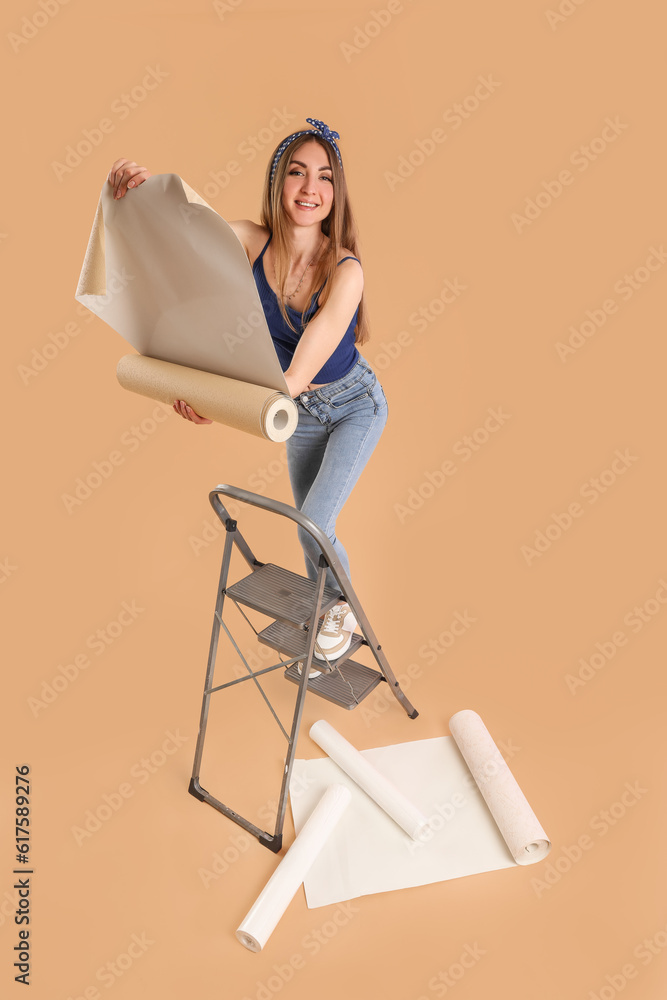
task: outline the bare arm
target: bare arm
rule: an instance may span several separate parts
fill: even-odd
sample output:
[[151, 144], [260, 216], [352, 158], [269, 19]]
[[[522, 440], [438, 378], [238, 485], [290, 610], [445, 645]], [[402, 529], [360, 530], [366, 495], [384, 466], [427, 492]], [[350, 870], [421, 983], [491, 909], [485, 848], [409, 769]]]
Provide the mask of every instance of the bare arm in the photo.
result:
[[364, 283], [362, 268], [356, 260], [348, 260], [338, 266], [328, 301], [307, 325], [296, 348], [290, 365], [284, 374], [291, 397], [299, 396], [333, 353], [342, 339], [353, 317], [362, 295]]
[[268, 230], [264, 227], [249, 220], [236, 220], [228, 223], [241, 243], [250, 263], [258, 253], [258, 245], [266, 241], [268, 234]]

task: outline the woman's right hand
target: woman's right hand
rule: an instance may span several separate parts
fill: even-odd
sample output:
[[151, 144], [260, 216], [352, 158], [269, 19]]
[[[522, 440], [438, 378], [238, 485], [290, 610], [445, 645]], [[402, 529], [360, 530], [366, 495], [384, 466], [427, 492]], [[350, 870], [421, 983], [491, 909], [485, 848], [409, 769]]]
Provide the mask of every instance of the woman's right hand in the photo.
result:
[[201, 416], [194, 411], [184, 400], [176, 400], [173, 405], [173, 408], [177, 414], [191, 421], [196, 424], [211, 424], [213, 420]]
[[114, 199], [123, 197], [129, 188], [136, 187], [152, 175], [145, 167], [139, 166], [136, 163], [125, 158], [121, 158], [114, 162], [107, 179], [113, 188], [113, 195]]

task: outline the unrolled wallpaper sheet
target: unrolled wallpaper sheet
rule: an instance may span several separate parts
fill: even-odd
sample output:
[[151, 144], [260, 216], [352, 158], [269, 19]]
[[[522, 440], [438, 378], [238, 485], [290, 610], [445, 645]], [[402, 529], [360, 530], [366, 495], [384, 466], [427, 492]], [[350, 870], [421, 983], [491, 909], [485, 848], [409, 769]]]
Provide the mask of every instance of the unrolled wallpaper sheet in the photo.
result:
[[[228, 224], [176, 174], [153, 175], [117, 201], [107, 180], [103, 185], [75, 297], [125, 338], [144, 358], [134, 362], [132, 356], [122, 359], [127, 388], [162, 401], [184, 398], [201, 415], [277, 441], [287, 440], [297, 424], [297, 408], [290, 395], [275, 351], [247, 256], [238, 238]], [[215, 392], [215, 382], [199, 377], [202, 372], [223, 378]], [[180, 366], [181, 371], [149, 363], [151, 359]], [[238, 382], [235, 392], [224, 379]]]
[[365, 750], [360, 753], [430, 820], [431, 836], [415, 842], [330, 758], [294, 761], [290, 799], [297, 834], [329, 783], [347, 786], [352, 796], [347, 810], [310, 869], [304, 883], [308, 907], [318, 907], [368, 894], [420, 885], [540, 861], [549, 853], [551, 843], [478, 714], [466, 709], [450, 719], [451, 737], [440, 737]]

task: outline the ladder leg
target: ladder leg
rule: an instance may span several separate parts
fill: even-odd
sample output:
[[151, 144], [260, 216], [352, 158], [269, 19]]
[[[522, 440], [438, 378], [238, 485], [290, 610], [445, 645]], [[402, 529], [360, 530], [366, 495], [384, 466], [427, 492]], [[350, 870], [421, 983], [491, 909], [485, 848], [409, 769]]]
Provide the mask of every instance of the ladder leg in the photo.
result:
[[345, 588], [341, 586], [345, 598], [354, 613], [365, 639], [368, 643], [378, 665], [394, 696], [403, 707], [410, 719], [415, 719], [419, 714], [406, 696], [396, 678], [361, 606], [352, 590], [353, 597], [345, 592]]
[[373, 652], [380, 668], [395, 697], [405, 710], [410, 719], [414, 719], [418, 717], [418, 712], [411, 703], [401, 688], [386, 659], [378, 645], [377, 650], [373, 647]]
[[307, 652], [302, 662], [302, 671], [295, 706], [292, 728], [289, 740], [281, 789], [274, 837], [282, 836], [289, 786], [309, 676], [316, 640], [319, 615], [325, 583], [327, 563], [324, 556], [320, 556], [313, 613], [308, 638]]
[[202, 703], [198, 736], [189, 791], [199, 799], [202, 791], [199, 781], [199, 777], [210, 702], [210, 692], [213, 680], [222, 612], [224, 601], [224, 592], [227, 582], [236, 525], [236, 521], [229, 518], [226, 523], [226, 533], [220, 577], [211, 636]]

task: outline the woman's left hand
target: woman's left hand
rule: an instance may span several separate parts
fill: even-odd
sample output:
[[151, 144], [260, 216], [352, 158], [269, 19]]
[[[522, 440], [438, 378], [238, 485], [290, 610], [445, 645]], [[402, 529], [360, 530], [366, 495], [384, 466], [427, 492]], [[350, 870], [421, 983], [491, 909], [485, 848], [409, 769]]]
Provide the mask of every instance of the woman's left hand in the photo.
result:
[[176, 413], [196, 424], [211, 424], [213, 420], [201, 416], [194, 411], [184, 400], [176, 400], [172, 406]]

